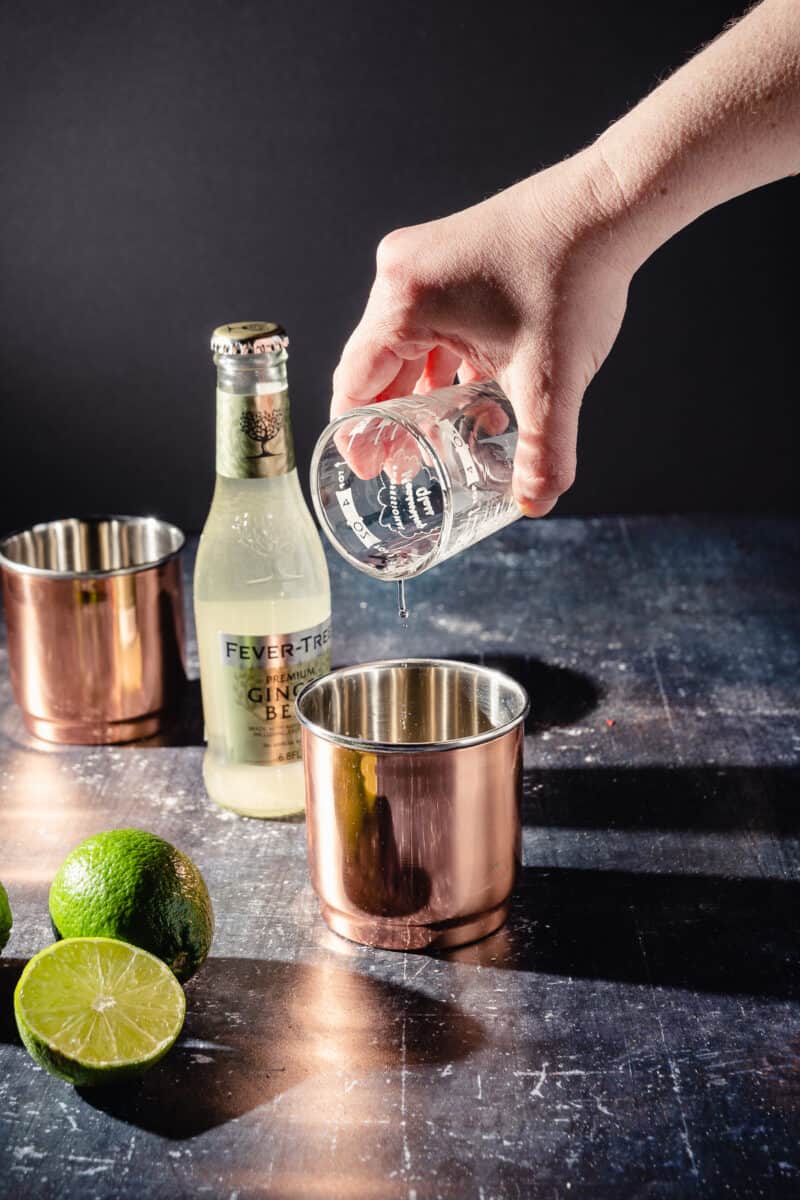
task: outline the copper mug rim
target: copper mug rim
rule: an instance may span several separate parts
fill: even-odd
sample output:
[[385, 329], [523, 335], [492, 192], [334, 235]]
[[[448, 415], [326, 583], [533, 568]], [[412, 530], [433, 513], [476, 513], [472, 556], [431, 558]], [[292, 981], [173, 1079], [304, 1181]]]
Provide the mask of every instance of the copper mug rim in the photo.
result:
[[[186, 544], [186, 535], [177, 525], [152, 515], [112, 514], [93, 513], [56, 518], [12, 531], [0, 538], [0, 568], [19, 574], [55, 580], [64, 579], [101, 579], [143, 572], [162, 565], [179, 555]], [[58, 526], [94, 526], [115, 521], [121, 525], [146, 525], [158, 530], [160, 535], [165, 535], [170, 539], [171, 547], [164, 553], [124, 566], [113, 566], [102, 569], [63, 569], [39, 566], [10, 558], [7, 551], [15, 539], [23, 538], [27, 535], [41, 534]]]
[[[334, 744], [355, 749], [388, 753], [418, 754], [453, 750], [480, 745], [502, 737], [524, 722], [530, 710], [530, 699], [525, 688], [505, 672], [482, 664], [473, 664], [454, 659], [420, 657], [377, 660], [335, 669], [306, 684], [295, 700], [297, 720], [311, 733]], [[351, 676], [364, 676], [366, 672], [408, 667], [435, 668], [457, 668], [474, 672], [476, 678], [491, 679], [509, 691], [516, 699], [514, 715], [499, 724], [492, 723], [488, 729], [473, 734], [441, 740], [419, 741], [385, 741], [339, 733], [312, 719], [305, 711], [311, 697], [333, 679], [341, 679]]]

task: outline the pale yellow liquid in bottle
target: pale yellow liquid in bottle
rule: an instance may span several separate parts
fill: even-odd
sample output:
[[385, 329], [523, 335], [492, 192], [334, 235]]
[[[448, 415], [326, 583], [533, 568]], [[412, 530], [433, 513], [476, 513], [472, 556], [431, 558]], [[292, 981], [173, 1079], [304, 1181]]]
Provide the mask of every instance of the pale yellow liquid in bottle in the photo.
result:
[[[207, 792], [215, 802], [240, 814], [257, 817], [282, 817], [302, 812], [305, 806], [303, 762], [263, 765], [228, 761], [219, 740], [223, 719], [213, 688], [204, 709], [208, 746], [203, 762], [203, 774]], [[317, 625], [329, 616], [330, 606], [328, 594], [315, 598], [307, 598], [301, 601], [275, 601], [266, 606], [258, 601], [248, 603], [202, 602], [196, 606], [197, 633], [201, 659], [206, 673], [213, 672], [219, 633], [232, 630], [240, 634], [284, 633], [294, 627], [305, 628]]]
[[220, 658], [220, 635], [289, 635], [328, 622], [331, 612], [328, 573], [320, 538], [303, 498], [295, 470], [267, 479], [234, 479], [218, 476], [213, 502], [200, 542], [195, 575], [195, 611], [207, 744], [203, 772], [207, 790], [213, 801], [240, 814], [258, 817], [283, 817], [304, 811], [303, 763], [299, 761], [268, 764], [232, 761], [227, 751], [225, 697], [227, 668]]

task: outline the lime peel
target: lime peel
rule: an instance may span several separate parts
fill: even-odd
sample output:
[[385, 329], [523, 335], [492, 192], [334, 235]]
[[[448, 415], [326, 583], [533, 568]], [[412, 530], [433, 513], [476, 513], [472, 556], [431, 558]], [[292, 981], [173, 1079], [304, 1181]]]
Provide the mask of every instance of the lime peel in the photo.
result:
[[0, 883], [0, 950], [1, 952], [8, 940], [12, 926], [12, 916], [8, 899], [7, 893], [2, 883]]

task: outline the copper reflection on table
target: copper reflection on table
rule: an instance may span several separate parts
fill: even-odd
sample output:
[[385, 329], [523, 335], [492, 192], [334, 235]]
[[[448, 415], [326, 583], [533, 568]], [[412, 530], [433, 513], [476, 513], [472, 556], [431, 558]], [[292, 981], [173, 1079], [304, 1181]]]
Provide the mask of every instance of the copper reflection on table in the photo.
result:
[[[387, 1141], [386, 1152], [397, 1157], [391, 1141], [397, 1137], [402, 1095], [411, 1111], [415, 1103], [415, 1067], [451, 1064], [479, 1050], [486, 1038], [482, 1025], [452, 1000], [433, 999], [401, 979], [392, 982], [370, 976], [367, 961], [349, 970], [328, 962], [303, 963], [211, 956], [187, 988], [187, 1015], [183, 1035], [171, 1054], [135, 1088], [87, 1089], [83, 1098], [122, 1120], [172, 1139], [188, 1139], [261, 1108], [266, 1122], [284, 1120], [308, 1148], [318, 1148], [337, 1138], [337, 1191], [340, 1171], [352, 1181], [355, 1196], [368, 1179], [384, 1174], [384, 1164], [364, 1164], [365, 1131], [373, 1125], [380, 1137], [366, 1135], [377, 1156]], [[186, 1088], [187, 1072], [200, 1081], [200, 1086]]]
[[88, 803], [87, 786], [80, 773], [95, 769], [82, 760], [51, 752], [48, 746], [43, 751], [37, 750], [17, 750], [9, 757], [5, 773], [6, 784], [4, 801], [0, 806], [0, 845], [7, 847], [20, 843], [27, 844], [36, 836], [36, 853], [26, 856], [24, 867], [7, 860], [3, 866], [2, 880], [6, 884], [49, 885], [65, 854], [86, 836], [97, 831], [97, 809]]

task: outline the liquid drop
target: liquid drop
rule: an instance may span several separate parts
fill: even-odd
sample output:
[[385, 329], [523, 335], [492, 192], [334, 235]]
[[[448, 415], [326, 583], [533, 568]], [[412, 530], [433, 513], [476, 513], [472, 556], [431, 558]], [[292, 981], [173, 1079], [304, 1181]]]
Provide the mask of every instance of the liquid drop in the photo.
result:
[[398, 614], [400, 619], [404, 621], [408, 619], [409, 613], [406, 601], [405, 588], [405, 580], [399, 580], [397, 583], [397, 598]]

